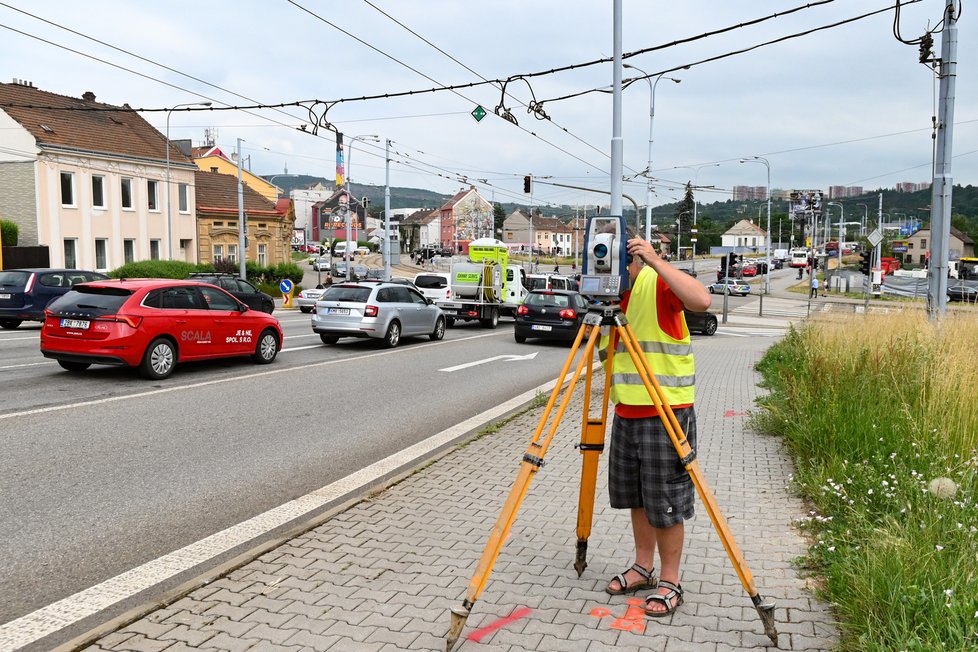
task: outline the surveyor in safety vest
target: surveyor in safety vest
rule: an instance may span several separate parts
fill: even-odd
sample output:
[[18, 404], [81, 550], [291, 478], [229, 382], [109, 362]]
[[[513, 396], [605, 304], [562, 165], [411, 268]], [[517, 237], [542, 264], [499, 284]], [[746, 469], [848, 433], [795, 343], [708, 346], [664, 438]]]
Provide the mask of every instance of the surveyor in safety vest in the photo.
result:
[[[648, 616], [665, 616], [675, 611], [684, 602], [679, 573], [684, 539], [684, 521], [694, 515], [695, 488], [624, 345], [614, 331], [602, 339], [601, 346], [614, 346], [610, 396], [615, 406], [609, 453], [609, 490], [611, 507], [629, 510], [635, 545], [635, 563], [610, 581], [605, 590], [615, 596], [651, 589], [644, 606]], [[704, 286], [663, 259], [648, 242], [631, 234], [627, 243], [630, 290], [622, 296], [621, 307], [692, 449], [696, 451], [696, 422], [694, 408], [695, 371], [690, 336], [682, 311], [707, 311], [712, 300]], [[654, 563], [657, 549], [660, 564], [657, 578]]]

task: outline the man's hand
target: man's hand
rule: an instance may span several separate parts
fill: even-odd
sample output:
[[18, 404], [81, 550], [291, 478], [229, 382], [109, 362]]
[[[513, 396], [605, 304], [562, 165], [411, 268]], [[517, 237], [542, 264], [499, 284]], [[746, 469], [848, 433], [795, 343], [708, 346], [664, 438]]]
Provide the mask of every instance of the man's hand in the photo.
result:
[[654, 261], [661, 261], [661, 258], [650, 242], [640, 238], [632, 238], [627, 241], [626, 245], [628, 254], [636, 258], [639, 258], [648, 265], [655, 267]]

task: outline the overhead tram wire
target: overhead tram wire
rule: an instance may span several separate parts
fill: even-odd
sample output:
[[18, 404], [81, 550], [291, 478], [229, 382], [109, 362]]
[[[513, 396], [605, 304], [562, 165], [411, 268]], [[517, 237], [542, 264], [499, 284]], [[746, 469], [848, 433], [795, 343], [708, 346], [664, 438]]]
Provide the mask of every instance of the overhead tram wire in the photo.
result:
[[[449, 90], [464, 100], [476, 105], [481, 104], [464, 96], [456, 90], [460, 86], [452, 86], [441, 84], [436, 80], [406, 63], [370, 44], [312, 11], [304, 7], [294, 0], [285, 0], [289, 3], [371, 49], [436, 84], [440, 85], [441, 89], [432, 89], [431, 93], [437, 90]], [[530, 130], [517, 124], [517, 128], [546, 144], [574, 159], [597, 170], [601, 170], [597, 165], [578, 156], [561, 147]], [[483, 85], [493, 82], [482, 81], [468, 86]], [[382, 97], [394, 97], [386, 94]]]
[[[503, 91], [504, 95], [509, 97], [529, 111], [530, 107], [520, 99], [505, 91], [506, 86], [500, 82], [490, 80], [435, 44], [382, 9], [369, 0], [362, 0], [368, 5], [419, 39], [469, 72], [486, 82], [493, 84]], [[547, 121], [573, 138], [603, 156], [610, 158], [610, 154], [581, 138], [565, 127], [557, 123], [548, 117]]]
[[[625, 87], [636, 81], [686, 69], [746, 53], [760, 48], [801, 37], [854, 22], [882, 13], [891, 11], [892, 7], [888, 7], [826, 25], [824, 25], [771, 40], [697, 61], [683, 64], [645, 75], [630, 78]], [[553, 98], [542, 100], [541, 104], [556, 102], [571, 99], [593, 93], [607, 93], [611, 91], [606, 87], [600, 87]], [[910, 2], [920, 2], [923, 0], [906, 0]]]

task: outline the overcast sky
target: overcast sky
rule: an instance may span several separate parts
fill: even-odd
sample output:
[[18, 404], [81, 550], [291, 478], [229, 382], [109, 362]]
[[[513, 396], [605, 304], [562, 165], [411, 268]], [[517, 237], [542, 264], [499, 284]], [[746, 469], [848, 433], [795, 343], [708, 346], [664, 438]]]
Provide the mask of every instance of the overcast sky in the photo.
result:
[[[215, 107], [319, 101], [334, 104], [324, 118], [346, 136], [375, 134], [392, 141], [391, 184], [453, 193], [467, 180], [492, 200], [538, 205], [608, 202], [603, 195], [547, 185], [551, 182], [608, 191], [613, 98], [608, 92], [577, 93], [611, 87], [612, 64], [604, 63], [510, 81], [505, 100], [498, 86], [490, 83], [454, 91], [422, 92], [443, 86], [503, 79], [598, 61], [613, 56], [612, 2], [588, 0], [399, 0], [168, 0], [164, 2], [109, 0], [0, 0], [0, 54], [6, 82], [24, 78], [43, 90], [78, 97], [91, 90], [101, 102], [164, 109], [186, 102], [211, 101]], [[827, 189], [830, 185], [892, 187], [899, 181], [928, 182], [932, 179], [932, 119], [939, 99], [935, 74], [918, 61], [918, 46], [900, 43], [894, 35], [894, 0], [839, 0], [821, 3], [804, 0], [623, 0], [623, 48], [629, 63], [652, 75], [671, 70], [656, 84], [652, 150], [653, 206], [677, 199], [686, 180], [717, 188], [697, 194], [701, 202], [728, 198], [733, 185], [766, 186], [765, 165], [739, 162], [741, 157], [764, 156], [769, 162], [772, 188]], [[335, 137], [323, 127], [316, 136], [296, 129], [311, 122], [307, 109], [294, 107], [170, 114], [169, 137], [202, 142], [205, 128], [217, 128], [217, 145], [232, 151], [238, 138], [255, 174], [302, 173], [334, 178]], [[978, 183], [978, 7], [965, 2], [959, 23], [952, 174], [958, 184]], [[644, 205], [649, 151], [650, 83], [640, 79], [623, 92], [624, 192]], [[902, 7], [898, 33], [909, 42], [940, 23], [945, 0], [924, 0]], [[353, 182], [384, 184], [383, 144], [357, 143], [347, 162]], [[757, 24], [670, 46], [674, 42], [766, 18]], [[796, 34], [801, 36], [712, 61], [706, 60]], [[515, 117], [518, 127], [493, 114], [501, 100]], [[150, 123], [165, 132], [167, 113], [144, 113]], [[539, 120], [525, 108], [535, 97], [550, 120]], [[889, 7], [889, 11], [820, 31], [822, 27]], [[409, 97], [357, 100], [364, 96], [422, 91]], [[522, 192], [526, 173], [535, 177], [532, 198]], [[470, 114], [478, 104], [490, 114], [478, 123]], [[772, 18], [807, 3], [819, 6]], [[942, 33], [934, 33], [935, 53], [940, 54]], [[625, 79], [642, 74], [626, 68]]]

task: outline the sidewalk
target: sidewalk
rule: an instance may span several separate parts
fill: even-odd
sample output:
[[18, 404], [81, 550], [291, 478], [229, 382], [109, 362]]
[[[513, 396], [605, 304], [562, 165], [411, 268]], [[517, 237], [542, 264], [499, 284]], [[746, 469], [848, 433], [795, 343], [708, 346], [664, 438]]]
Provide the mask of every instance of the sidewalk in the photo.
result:
[[[88, 650], [122, 651], [251, 650], [321, 650], [354, 651], [445, 650], [450, 608], [459, 606], [543, 409], [539, 406], [517, 415], [494, 432], [478, 438], [412, 475], [208, 585], [95, 642]], [[683, 579], [687, 602], [671, 617], [656, 619], [633, 616], [634, 596], [608, 596], [603, 590], [610, 577], [632, 564], [632, 548], [628, 513], [608, 508], [606, 462], [602, 455], [587, 569], [579, 579], [573, 569], [580, 454], [573, 446], [579, 441], [583, 396], [583, 380], [561, 422], [543, 467], [534, 480], [500, 556], [455, 648], [464, 652], [648, 650], [714, 652], [769, 649], [770, 642], [700, 502], [696, 518], [687, 523]], [[791, 563], [807, 549], [791, 521], [806, 514], [802, 502], [786, 490], [792, 469], [775, 438], [760, 436], [747, 429], [747, 416], [759, 392], [754, 368], [771, 339], [746, 337], [733, 346], [700, 339], [697, 364], [700, 464], [751, 570], [760, 593], [777, 601], [775, 616], [782, 650], [828, 650], [837, 641], [828, 607], [813, 598]], [[600, 403], [602, 374], [596, 373], [593, 400]]]

